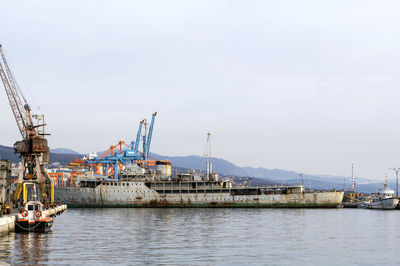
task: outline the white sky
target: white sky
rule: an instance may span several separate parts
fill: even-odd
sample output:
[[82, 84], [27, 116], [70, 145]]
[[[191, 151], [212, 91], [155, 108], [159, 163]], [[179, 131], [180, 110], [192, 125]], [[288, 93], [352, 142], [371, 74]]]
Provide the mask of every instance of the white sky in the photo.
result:
[[[151, 151], [165, 155], [202, 155], [207, 131], [211, 131], [213, 155], [243, 166], [278, 168], [314, 174], [350, 175], [352, 162], [357, 176], [382, 180], [389, 167], [400, 166], [400, 120], [400, 78], [399, 74], [400, 50], [400, 1], [363, 1], [58, 1], [0, 1], [0, 41], [13, 66], [30, 104], [34, 107], [38, 104], [46, 115], [51, 147], [69, 148], [83, 153], [102, 150], [121, 139], [127, 141], [135, 138], [138, 122], [143, 118], [150, 118], [152, 112], [158, 111]], [[0, 96], [1, 144], [10, 146], [20, 137], [3, 88]]]

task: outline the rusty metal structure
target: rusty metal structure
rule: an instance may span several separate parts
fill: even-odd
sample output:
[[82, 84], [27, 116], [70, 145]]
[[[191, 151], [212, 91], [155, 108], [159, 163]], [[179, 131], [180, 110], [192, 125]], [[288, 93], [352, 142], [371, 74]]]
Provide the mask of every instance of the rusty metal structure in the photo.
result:
[[11, 208], [10, 204], [11, 198], [10, 199], [11, 193], [11, 161], [7, 160], [0, 160], [0, 215], [11, 213]]
[[[32, 118], [30, 106], [21, 92], [8, 64], [0, 43], [0, 53], [1, 57], [0, 62], [0, 76], [3, 84], [15, 119], [20, 133], [22, 137], [22, 141], [17, 141], [14, 145], [15, 154], [16, 153], [20, 154], [21, 160], [20, 172], [18, 177], [16, 190], [14, 194], [14, 204], [16, 204], [20, 197], [24, 187], [23, 184], [28, 181], [36, 183], [39, 185], [44, 203], [47, 208], [48, 204], [48, 194], [54, 194], [46, 190], [46, 184], [50, 185], [50, 191], [54, 190], [54, 187], [43, 166], [49, 162], [49, 149], [44, 131], [38, 133], [38, 128], [43, 128], [46, 124], [34, 125]], [[21, 101], [21, 97], [25, 102]], [[26, 200], [24, 196], [24, 204]]]

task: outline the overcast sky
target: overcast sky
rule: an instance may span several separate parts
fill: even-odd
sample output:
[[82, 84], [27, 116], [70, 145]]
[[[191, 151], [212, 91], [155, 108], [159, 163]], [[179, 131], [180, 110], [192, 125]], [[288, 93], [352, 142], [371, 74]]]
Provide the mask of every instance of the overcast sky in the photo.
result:
[[[351, 175], [351, 164], [355, 163], [355, 175], [363, 177], [383, 180], [385, 173], [394, 176], [387, 168], [400, 166], [400, 71], [400, 5], [398, 1], [203, 1], [0, 1], [0, 40], [28, 100], [36, 113], [40, 110], [45, 114], [48, 125], [50, 147], [68, 148], [84, 153], [103, 150], [120, 140], [130, 141], [135, 137], [139, 120], [151, 117], [151, 112], [158, 112], [151, 148], [153, 152], [165, 155], [202, 155], [207, 131], [211, 131], [213, 156], [228, 160], [240, 166], [277, 168], [314, 174]], [[2, 87], [0, 93], [1, 145], [11, 146], [20, 136]]]

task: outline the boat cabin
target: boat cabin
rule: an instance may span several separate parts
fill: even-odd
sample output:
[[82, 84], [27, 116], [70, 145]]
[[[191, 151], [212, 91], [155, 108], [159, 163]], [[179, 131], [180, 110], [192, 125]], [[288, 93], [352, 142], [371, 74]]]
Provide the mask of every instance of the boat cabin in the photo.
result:
[[21, 215], [22, 215], [24, 219], [28, 219], [30, 221], [28, 222], [33, 222], [38, 219], [41, 219], [43, 215], [44, 208], [42, 203], [38, 201], [30, 201], [25, 204], [24, 210], [22, 210]]

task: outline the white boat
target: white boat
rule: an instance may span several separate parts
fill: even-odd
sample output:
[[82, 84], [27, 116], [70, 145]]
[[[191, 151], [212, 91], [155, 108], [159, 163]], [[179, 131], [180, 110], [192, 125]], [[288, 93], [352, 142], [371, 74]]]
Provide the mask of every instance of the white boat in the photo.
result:
[[16, 221], [15, 226], [15, 232], [48, 232], [54, 223], [53, 218], [47, 216], [44, 211], [44, 207], [42, 203], [38, 201], [30, 201], [26, 203], [24, 208]]
[[394, 190], [389, 189], [388, 181], [386, 178], [383, 190], [378, 190], [378, 193], [375, 193], [371, 194], [371, 200], [368, 202], [364, 202], [362, 206], [369, 209], [374, 209], [391, 210], [395, 209], [399, 203], [399, 198], [395, 196], [395, 194]]

